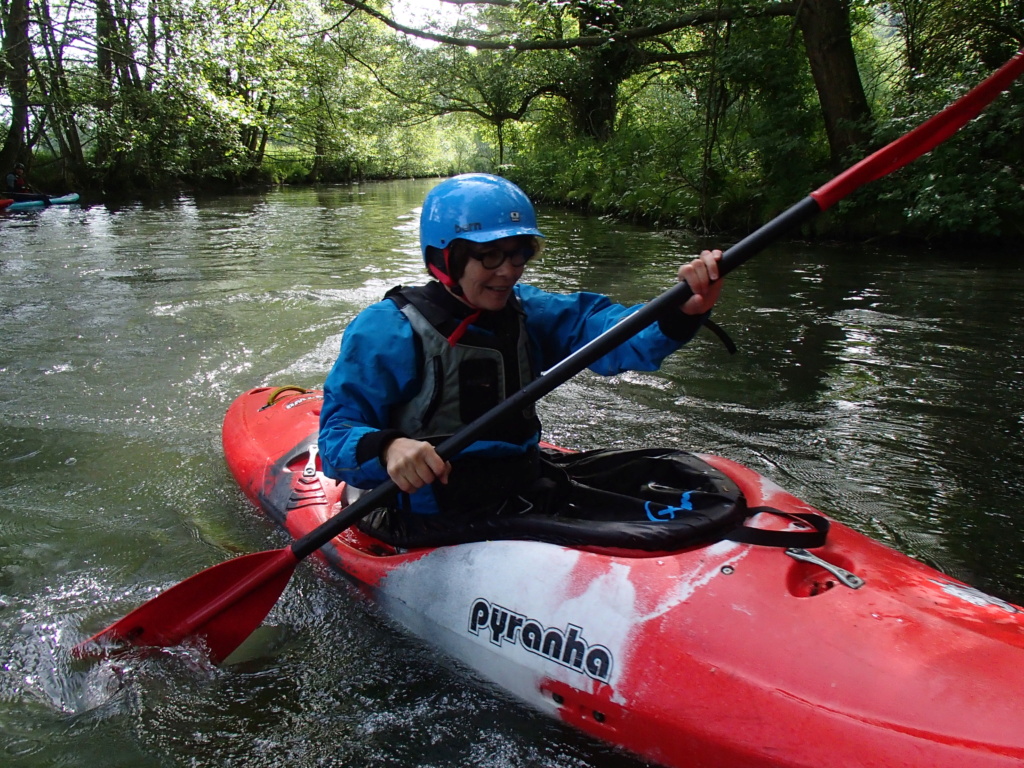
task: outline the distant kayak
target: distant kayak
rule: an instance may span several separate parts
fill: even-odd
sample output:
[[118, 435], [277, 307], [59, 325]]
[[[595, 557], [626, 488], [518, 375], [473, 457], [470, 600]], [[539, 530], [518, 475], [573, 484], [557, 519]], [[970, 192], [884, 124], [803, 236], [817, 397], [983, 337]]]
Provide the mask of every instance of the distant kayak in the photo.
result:
[[[26, 210], [43, 207], [50, 205], [59, 205], [70, 204], [78, 202], [80, 198], [79, 193], [71, 193], [61, 196], [55, 197], [44, 195], [28, 195], [16, 193], [12, 193], [13, 197], [5, 209], [9, 211]], [[0, 209], [5, 208], [0, 204]]]

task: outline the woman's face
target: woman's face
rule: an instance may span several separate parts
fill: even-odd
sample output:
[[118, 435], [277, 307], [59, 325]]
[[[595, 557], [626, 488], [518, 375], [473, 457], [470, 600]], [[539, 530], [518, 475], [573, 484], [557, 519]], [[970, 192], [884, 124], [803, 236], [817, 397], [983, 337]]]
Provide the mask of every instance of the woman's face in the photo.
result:
[[[533, 254], [532, 238], [527, 237], [509, 237], [489, 242], [470, 244], [469, 256], [462, 277], [457, 281], [463, 292], [461, 299], [469, 305], [482, 310], [495, 311], [504, 308], [512, 293], [512, 289], [524, 272], [526, 262]], [[485, 266], [500, 260], [500, 264], [492, 268]]]

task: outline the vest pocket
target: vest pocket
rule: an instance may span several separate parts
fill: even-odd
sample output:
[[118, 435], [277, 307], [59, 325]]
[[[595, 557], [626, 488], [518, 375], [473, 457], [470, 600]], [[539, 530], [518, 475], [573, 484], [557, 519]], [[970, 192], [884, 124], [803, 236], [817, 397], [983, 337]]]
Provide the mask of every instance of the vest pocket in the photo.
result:
[[498, 404], [501, 399], [501, 373], [498, 361], [493, 359], [467, 359], [462, 361], [459, 367], [459, 393], [460, 417], [463, 422], [468, 424]]

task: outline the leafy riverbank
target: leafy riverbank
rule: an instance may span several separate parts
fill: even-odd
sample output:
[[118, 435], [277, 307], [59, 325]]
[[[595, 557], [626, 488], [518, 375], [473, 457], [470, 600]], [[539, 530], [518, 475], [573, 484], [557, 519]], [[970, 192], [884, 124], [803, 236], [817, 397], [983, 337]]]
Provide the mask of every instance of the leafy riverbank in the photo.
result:
[[[994, 11], [980, 0], [951, 4], [922, 0], [918, 13], [879, 0], [790, 3], [762, 0], [710, 10], [690, 0], [544, 3], [460, 3], [457, 16], [419, 17], [413, 25], [359, 0], [261, 5], [245, 0], [227, 6], [206, 2], [123, 5], [117, 18], [110, 3], [85, 1], [95, 25], [77, 25], [78, 0], [41, 0], [29, 7], [0, 0], [4, 34], [0, 64], [0, 118], [6, 131], [0, 167], [23, 161], [36, 188], [50, 192], [78, 190], [86, 201], [122, 199], [168, 189], [227, 191], [276, 184], [348, 183], [492, 170], [512, 178], [538, 200], [624, 218], [714, 234], [751, 231], [845, 168], [926, 120], [988, 75], [1024, 44], [1024, 30], [1010, 8]], [[961, 132], [924, 159], [860, 191], [808, 226], [802, 236], [859, 239], [873, 237], [1016, 244], [1024, 240], [1024, 87], [1018, 82]]]

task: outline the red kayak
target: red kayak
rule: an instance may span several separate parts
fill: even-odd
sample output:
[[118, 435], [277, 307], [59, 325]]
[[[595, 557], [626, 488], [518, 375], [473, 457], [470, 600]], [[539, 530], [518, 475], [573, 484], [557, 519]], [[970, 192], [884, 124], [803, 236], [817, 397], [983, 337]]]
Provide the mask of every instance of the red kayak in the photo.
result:
[[[785, 548], [722, 539], [666, 553], [516, 540], [491, 540], [400, 552], [352, 527], [318, 552], [329, 567], [354, 581], [398, 623], [534, 707], [603, 740], [666, 766], [730, 768], [883, 768], [1020, 768], [1024, 763], [1024, 617], [1022, 608], [985, 594], [833, 521], [825, 545], [811, 549]], [[222, 430], [227, 463], [243, 491], [260, 509], [298, 539], [346, 505], [346, 487], [321, 475], [316, 448], [322, 393], [264, 388], [245, 393], [230, 406]], [[821, 514], [753, 471], [721, 457], [699, 457], [737, 484], [752, 511], [746, 527], [786, 532], [800, 527], [792, 516]]]
[[14, 199], [0, 199], [0, 210], [2, 210], [14, 203]]

